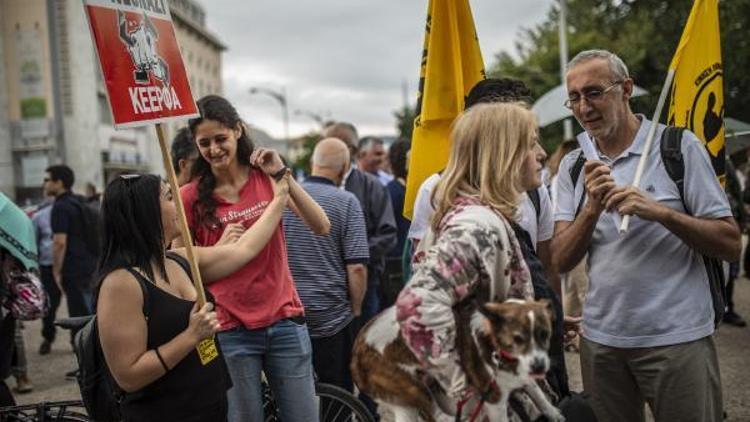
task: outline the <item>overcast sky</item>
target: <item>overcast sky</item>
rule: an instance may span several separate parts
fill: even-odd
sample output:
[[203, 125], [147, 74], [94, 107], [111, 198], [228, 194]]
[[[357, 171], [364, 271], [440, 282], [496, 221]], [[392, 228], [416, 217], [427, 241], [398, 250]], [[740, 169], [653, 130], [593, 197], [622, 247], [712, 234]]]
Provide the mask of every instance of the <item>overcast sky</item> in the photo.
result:
[[[349, 121], [357, 125], [361, 134], [395, 134], [395, 120], [392, 113], [403, 104], [402, 84], [408, 83], [408, 100], [412, 106], [415, 101], [428, 0], [232, 0], [212, 1], [200, 0], [206, 9], [207, 25], [229, 48], [223, 55], [224, 95], [235, 105], [245, 120], [277, 137], [284, 136], [280, 105], [269, 96], [248, 94], [248, 89], [255, 86], [278, 90], [285, 86], [289, 105], [291, 136], [299, 135], [316, 128], [318, 124], [307, 116], [295, 115], [295, 109], [310, 111], [332, 119]], [[470, 0], [485, 64], [488, 68], [494, 61], [494, 55], [502, 49], [515, 53], [514, 44], [522, 27], [528, 27], [541, 21], [555, 0]]]

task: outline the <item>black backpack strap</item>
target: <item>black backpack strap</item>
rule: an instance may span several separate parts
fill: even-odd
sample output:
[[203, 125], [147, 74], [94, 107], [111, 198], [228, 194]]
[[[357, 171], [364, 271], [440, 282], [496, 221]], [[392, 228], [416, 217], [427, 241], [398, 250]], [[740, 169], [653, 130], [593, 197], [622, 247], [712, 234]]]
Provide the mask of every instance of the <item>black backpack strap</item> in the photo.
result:
[[669, 126], [664, 129], [662, 135], [660, 148], [662, 161], [668, 174], [677, 186], [681, 200], [688, 214], [692, 214], [685, 202], [684, 193], [684, 179], [685, 169], [683, 157], [681, 150], [681, 142], [683, 133], [685, 129], [679, 127]]
[[[581, 151], [576, 159], [575, 163], [573, 165], [570, 169], [569, 173], [571, 177], [573, 189], [574, 190], [583, 169], [586, 160], [584, 156], [583, 151]], [[575, 215], [577, 217], [581, 210], [586, 196], [585, 185], [584, 183], [583, 187], [583, 191], [576, 208]]]
[[131, 268], [125, 268], [136, 280], [141, 288], [143, 296], [143, 313], [146, 319], [148, 319], [150, 312], [150, 303], [148, 289], [145, 283], [151, 283], [145, 277], [138, 272]]
[[[125, 268], [137, 280], [142, 291], [144, 303], [143, 304], [143, 313], [146, 318], [149, 318], [150, 303], [149, 299], [148, 288], [144, 283], [152, 283], [148, 280], [140, 273], [131, 268]], [[182, 256], [172, 251], [166, 251], [166, 258], [175, 261], [187, 274], [192, 282], [192, 277], [188, 260]]]
[[[669, 176], [677, 186], [681, 201], [688, 215], [693, 215], [685, 200], [684, 183], [685, 170], [684, 159], [681, 150], [681, 146], [682, 136], [685, 128], [669, 126], [663, 131], [661, 139], [661, 145], [660, 149], [662, 161]], [[714, 320], [716, 327], [720, 323], [726, 310], [726, 306], [728, 299], [726, 293], [725, 278], [722, 261], [716, 258], [707, 257], [704, 254], [703, 259], [707, 274], [712, 300], [712, 304], [714, 311]]]
[[192, 283], [193, 279], [192, 274], [189, 262], [186, 258], [179, 254], [173, 251], [166, 251], [166, 258], [175, 261], [185, 272], [188, 276]]
[[529, 190], [526, 192], [535, 210], [536, 217], [537, 223], [539, 223], [541, 212], [541, 205], [540, 201], [541, 201], [539, 192], [537, 188]]

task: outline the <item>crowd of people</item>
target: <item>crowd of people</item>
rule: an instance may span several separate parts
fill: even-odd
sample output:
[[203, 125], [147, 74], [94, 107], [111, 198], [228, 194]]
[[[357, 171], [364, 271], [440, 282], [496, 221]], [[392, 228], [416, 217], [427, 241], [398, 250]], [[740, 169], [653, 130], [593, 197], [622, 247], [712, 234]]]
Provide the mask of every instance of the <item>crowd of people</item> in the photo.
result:
[[[263, 421], [262, 379], [269, 384], [283, 421], [316, 421], [315, 379], [356, 392], [350, 372], [352, 349], [358, 331], [380, 311], [395, 305], [403, 339], [423, 366], [453, 399], [481, 393], [491, 404], [496, 383], [466, 377], [455, 348], [454, 306], [523, 297], [550, 300], [554, 318], [549, 350], [551, 368], [542, 382], [549, 397], [572, 420], [643, 421], [646, 403], [657, 421], [721, 421], [723, 408], [718, 359], [713, 338], [716, 321], [704, 256], [731, 262], [727, 324], [745, 326], [730, 301], [741, 250], [739, 225], [745, 218], [742, 182], [731, 169], [727, 195], [715, 177], [708, 154], [693, 133], [680, 132], [684, 177], [678, 186], [668, 174], [659, 148], [643, 151], [644, 137], [654, 123], [658, 140], [666, 128], [629, 108], [634, 84], [622, 59], [607, 51], [593, 50], [580, 53], [567, 65], [567, 105], [593, 142], [599, 159], [584, 161], [575, 141], [564, 141], [549, 158], [539, 143], [530, 89], [514, 79], [486, 79], [474, 86], [452, 130], [453, 149], [445, 169], [427, 178], [418, 191], [411, 220], [403, 216], [410, 151], [409, 140], [399, 140], [388, 147], [377, 137], [360, 137], [355, 126], [344, 121], [327, 123], [313, 151], [308, 175], [298, 182], [277, 151], [254, 146], [245, 124], [229, 100], [211, 95], [198, 100], [199, 115], [175, 135], [170, 152], [208, 301], [199, 309], [178, 224], [174, 192], [155, 175], [123, 174], [111, 180], [101, 196], [93, 189], [86, 198], [73, 194], [75, 175], [65, 164], [48, 167], [44, 179], [45, 202], [30, 220], [4, 196], [0, 196], [3, 292], [24, 274], [38, 274], [49, 299], [38, 353], [49, 354], [56, 339], [54, 321], [63, 296], [70, 316], [96, 315], [104, 357], [122, 397], [123, 420]], [[17, 394], [33, 388], [24, 368], [24, 347], [16, 315], [5, 305], [0, 326], [0, 378], [17, 375]], [[570, 392], [564, 350], [580, 350], [585, 397]], [[510, 411], [512, 420], [527, 420], [539, 411], [519, 393]], [[650, 154], [641, 189], [630, 186], [641, 155]], [[212, 338], [219, 355], [203, 363], [195, 347]], [[12, 392], [0, 382], [0, 406], [13, 404]], [[632, 216], [629, 232], [619, 235], [617, 223], [622, 215]], [[376, 416], [378, 406], [364, 394], [359, 396]]]

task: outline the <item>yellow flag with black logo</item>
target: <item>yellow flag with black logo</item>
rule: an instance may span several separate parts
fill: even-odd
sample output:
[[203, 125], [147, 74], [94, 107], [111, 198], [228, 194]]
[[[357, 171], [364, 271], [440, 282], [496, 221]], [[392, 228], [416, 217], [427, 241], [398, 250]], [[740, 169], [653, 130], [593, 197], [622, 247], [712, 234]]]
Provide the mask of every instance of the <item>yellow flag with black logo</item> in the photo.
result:
[[411, 218], [416, 195], [421, 184], [429, 176], [443, 169], [447, 163], [450, 150], [449, 134], [451, 125], [456, 116], [463, 111], [465, 98], [474, 85], [485, 78], [484, 66], [472, 15], [468, 0], [430, 0], [428, 10], [420, 75], [419, 94], [412, 138], [404, 213], [407, 218]]
[[716, 174], [723, 187], [725, 180], [724, 105], [723, 84], [723, 72], [721, 55], [718, 0], [695, 0], [675, 54], [670, 65], [670, 70], [674, 70], [675, 74], [671, 92], [671, 100], [668, 117], [669, 124], [688, 128], [701, 140], [709, 153]]

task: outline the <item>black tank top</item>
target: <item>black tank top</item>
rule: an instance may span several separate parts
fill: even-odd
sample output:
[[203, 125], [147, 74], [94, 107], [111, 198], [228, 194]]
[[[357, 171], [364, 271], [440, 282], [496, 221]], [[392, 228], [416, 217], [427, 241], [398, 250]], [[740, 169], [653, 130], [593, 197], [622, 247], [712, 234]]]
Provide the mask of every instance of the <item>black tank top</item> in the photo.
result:
[[[121, 405], [121, 411], [125, 421], [176, 421], [180, 420], [201, 421], [226, 420], [226, 391], [232, 386], [224, 358], [217, 340], [215, 341], [220, 355], [204, 366], [201, 362], [196, 350], [192, 351], [166, 374], [137, 392], [126, 394]], [[147, 316], [147, 348], [150, 350], [169, 342], [188, 327], [190, 313], [195, 303], [175, 296], [159, 288], [136, 271], [129, 270], [144, 287], [144, 310]], [[187, 263], [182, 256], [168, 253], [167, 258], [177, 261], [184, 270]], [[212, 295], [206, 291], [208, 301], [214, 302]]]

